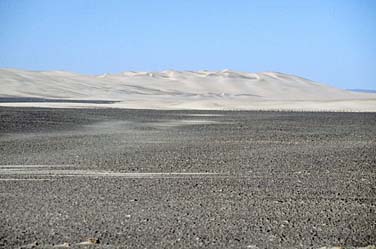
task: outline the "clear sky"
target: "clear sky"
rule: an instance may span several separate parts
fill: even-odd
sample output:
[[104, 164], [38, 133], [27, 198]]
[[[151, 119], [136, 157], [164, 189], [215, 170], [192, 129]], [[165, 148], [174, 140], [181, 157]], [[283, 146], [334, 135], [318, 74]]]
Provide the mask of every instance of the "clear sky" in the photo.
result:
[[168, 69], [185, 70], [219, 70], [227, 68], [234, 70], [255, 72], [266, 71], [278, 71], [297, 75], [342, 88], [353, 88], [376, 89], [376, 0], [314, 0], [310, 1], [294, 0], [267, 1], [235, 0], [162, 0], [84, 1], [74, 0], [52, 1], [0, 0], [0, 67], [36, 70], [64, 70], [88, 74], [114, 73], [127, 70], [144, 71], [156, 71]]

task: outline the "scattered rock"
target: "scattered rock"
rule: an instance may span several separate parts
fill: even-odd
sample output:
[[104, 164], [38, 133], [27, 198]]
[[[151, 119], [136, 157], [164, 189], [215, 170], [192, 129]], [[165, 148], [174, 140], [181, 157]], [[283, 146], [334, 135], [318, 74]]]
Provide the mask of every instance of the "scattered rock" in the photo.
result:
[[348, 247], [336, 246], [322, 247], [318, 249], [376, 249], [376, 246], [374, 245], [368, 245], [370, 246], [362, 247]]

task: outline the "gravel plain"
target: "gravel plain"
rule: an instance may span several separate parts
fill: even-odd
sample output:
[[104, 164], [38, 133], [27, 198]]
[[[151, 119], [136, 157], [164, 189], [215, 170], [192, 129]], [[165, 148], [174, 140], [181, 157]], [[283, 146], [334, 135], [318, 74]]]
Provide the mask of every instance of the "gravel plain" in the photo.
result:
[[215, 111], [167, 111], [112, 109], [57, 109], [0, 107], [0, 248], [11, 248], [199, 248], [317, 248], [335, 246], [357, 248], [376, 245], [376, 113], [247, 112]]

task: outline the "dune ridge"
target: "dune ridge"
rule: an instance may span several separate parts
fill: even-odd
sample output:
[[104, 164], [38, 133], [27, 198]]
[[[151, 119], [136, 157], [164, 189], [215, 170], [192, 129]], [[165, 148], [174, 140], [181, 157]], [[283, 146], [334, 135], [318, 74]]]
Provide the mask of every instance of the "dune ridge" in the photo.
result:
[[74, 107], [104, 107], [127, 108], [164, 109], [202, 109], [225, 110], [289, 110], [312, 111], [355, 111], [376, 112], [376, 94], [353, 92], [332, 87], [296, 76], [277, 72], [267, 72], [253, 73], [233, 71], [227, 69], [220, 71], [185, 71], [167, 70], [159, 72], [138, 72], [128, 71], [115, 74], [91, 75], [85, 75], [61, 71], [30, 71], [14, 69], [0, 69], [0, 97], [37, 98], [73, 100], [94, 100], [117, 101], [109, 104], [73, 103], [65, 102], [51, 103], [45, 102], [19, 103], [0, 103], [4, 106]]

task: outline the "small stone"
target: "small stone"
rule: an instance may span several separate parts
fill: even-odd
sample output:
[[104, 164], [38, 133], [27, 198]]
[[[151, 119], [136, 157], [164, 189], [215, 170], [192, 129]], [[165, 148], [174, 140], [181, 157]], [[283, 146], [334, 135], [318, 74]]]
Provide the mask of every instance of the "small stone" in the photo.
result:
[[69, 243], [65, 242], [65, 243], [52, 246], [55, 248], [67, 248], [71, 246]]
[[35, 248], [40, 244], [37, 242], [33, 242], [33, 243], [23, 246], [20, 247], [20, 249], [30, 249]]
[[98, 244], [100, 243], [99, 239], [95, 238], [90, 238], [86, 240], [86, 241], [78, 243], [78, 245], [89, 245]]
[[328, 246], [330, 247], [322, 247], [318, 249], [345, 249], [343, 247], [339, 246], [332, 246], [334, 247]]
[[362, 247], [357, 248], [359, 249], [376, 249], [376, 245], [368, 245], [370, 246]]

